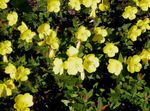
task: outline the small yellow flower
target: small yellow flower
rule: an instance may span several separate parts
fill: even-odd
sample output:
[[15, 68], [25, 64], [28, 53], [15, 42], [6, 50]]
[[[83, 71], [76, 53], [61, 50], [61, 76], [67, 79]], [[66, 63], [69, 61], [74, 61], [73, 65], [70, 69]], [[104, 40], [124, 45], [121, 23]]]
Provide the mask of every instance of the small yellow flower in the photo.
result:
[[16, 80], [25, 81], [28, 79], [28, 75], [30, 74], [30, 69], [28, 68], [26, 68], [22, 66], [19, 66], [16, 70], [16, 68], [13, 64], [9, 63], [8, 66], [5, 67], [5, 73], [10, 75], [11, 78]]
[[27, 42], [32, 42], [33, 37], [37, 34], [36, 33], [31, 31], [29, 28], [28, 30], [24, 31], [20, 36], [21, 41], [22, 40], [25, 40]]
[[141, 70], [142, 66], [140, 63], [141, 59], [140, 56], [136, 55], [132, 56], [134, 57], [129, 56], [131, 57], [128, 57], [127, 64], [128, 64], [127, 68], [130, 73], [139, 72]]
[[115, 59], [109, 59], [109, 63], [107, 67], [108, 71], [111, 73], [116, 75], [117, 77], [121, 72], [121, 71], [123, 68], [122, 63], [119, 61]]
[[50, 34], [50, 25], [47, 23], [43, 23], [45, 24], [41, 24], [38, 28], [37, 31], [39, 34], [39, 36], [42, 40], [44, 38], [44, 34], [46, 36]]
[[7, 3], [10, 1], [8, 0], [0, 0], [0, 9], [3, 9], [7, 8]]
[[12, 95], [12, 91], [15, 87], [15, 86], [12, 80], [7, 80], [5, 83], [1, 84], [0, 85], [0, 97], [12, 96], [10, 95]]
[[106, 45], [103, 49], [103, 52], [109, 56], [107, 57], [114, 57], [116, 53], [118, 53], [119, 50], [117, 46], [116, 46], [112, 43], [106, 43]]
[[60, 8], [60, 0], [47, 0], [47, 10], [50, 12], [55, 12], [55, 13], [59, 12]]
[[150, 30], [150, 22], [149, 18], [145, 18], [144, 20], [138, 20], [137, 25], [136, 23], [137, 27], [138, 27], [143, 31], [141, 32], [146, 32], [146, 30]]
[[21, 33], [25, 32], [27, 29], [28, 31], [28, 29], [27, 25], [23, 22], [21, 22], [21, 24], [18, 28], [18, 29], [20, 32]]
[[17, 13], [13, 11], [14, 12], [10, 12], [7, 16], [8, 24], [10, 26], [12, 26], [17, 23], [18, 18], [18, 14]]
[[78, 52], [79, 52], [78, 49], [72, 46], [70, 46], [66, 53], [68, 56], [77, 56]]
[[102, 3], [99, 4], [99, 10], [102, 11], [107, 11], [110, 7], [110, 5], [109, 0], [102, 0]]
[[85, 70], [90, 73], [95, 72], [97, 68], [99, 65], [99, 59], [97, 57], [96, 58], [94, 54], [89, 54], [85, 56], [84, 57], [84, 64], [83, 62], [84, 68]]
[[122, 15], [124, 17], [122, 18], [128, 19], [128, 17], [131, 21], [132, 20], [136, 18], [136, 14], [138, 11], [136, 7], [128, 6], [126, 7], [125, 8], [125, 9]]
[[28, 68], [22, 67], [24, 66], [19, 66], [17, 69], [17, 71], [15, 79], [17, 80], [24, 81], [28, 80], [28, 76], [30, 73], [30, 69]]
[[22, 22], [22, 23], [18, 28], [18, 29], [20, 32], [21, 33], [20, 38], [21, 40], [25, 40], [27, 42], [32, 42], [32, 39], [36, 34], [37, 33], [33, 32], [29, 29], [28, 28], [24, 22]]
[[11, 45], [12, 47], [12, 45], [10, 41], [6, 40], [7, 41], [0, 42], [0, 54], [3, 55], [10, 54], [12, 51]]
[[136, 5], [140, 7], [143, 11], [148, 11], [148, 10], [150, 7], [150, 0], [137, 0], [136, 3]]
[[139, 56], [140, 56], [141, 59], [146, 65], [150, 59], [150, 52], [145, 49], [143, 49]]
[[50, 45], [52, 49], [58, 49], [59, 48], [59, 44], [60, 42], [57, 36], [57, 35], [56, 31], [51, 30], [50, 33], [46, 38], [46, 44]]
[[80, 0], [69, 0], [69, 3], [68, 4], [71, 9], [76, 9], [74, 10], [79, 11], [81, 9], [81, 5], [80, 7], [81, 3]]
[[133, 25], [129, 30], [128, 35], [128, 39], [129, 37], [132, 41], [136, 41], [138, 36], [140, 36], [142, 31], [140, 31], [142, 30], [138, 28], [137, 25]]
[[53, 62], [54, 65], [53, 70], [55, 74], [59, 74], [59, 72], [61, 76], [62, 75], [64, 71], [63, 63], [62, 59], [56, 58], [55, 59]]
[[70, 57], [67, 59], [68, 60], [64, 62], [64, 68], [67, 69], [68, 74], [71, 75], [75, 75], [79, 72], [82, 73], [83, 72], [83, 68], [82, 59], [78, 57], [74, 56], [76, 57]]
[[19, 111], [29, 111], [31, 110], [27, 107], [29, 107], [33, 106], [34, 102], [33, 104], [33, 96], [28, 93], [23, 94], [25, 95], [21, 94], [20, 94], [15, 97], [15, 101], [14, 108], [18, 110]]
[[87, 30], [85, 26], [80, 26], [75, 34], [75, 35], [77, 39], [82, 41], [86, 41], [88, 38], [89, 37], [91, 36], [91, 33], [88, 29]]
[[17, 70], [15, 66], [13, 64], [9, 63], [8, 66], [5, 67], [5, 72], [6, 74], [10, 74], [10, 78], [13, 79], [15, 79], [16, 74]]
[[105, 42], [105, 38], [107, 35], [108, 34], [106, 29], [104, 29], [101, 27], [96, 27], [94, 30], [95, 35], [94, 36], [92, 40], [92, 41], [100, 43], [104, 43]]

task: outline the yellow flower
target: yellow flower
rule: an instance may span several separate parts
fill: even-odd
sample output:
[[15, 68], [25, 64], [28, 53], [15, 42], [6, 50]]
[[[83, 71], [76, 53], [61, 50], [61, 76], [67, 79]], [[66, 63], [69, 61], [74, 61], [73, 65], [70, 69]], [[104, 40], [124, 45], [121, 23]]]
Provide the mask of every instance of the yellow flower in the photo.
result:
[[104, 43], [105, 42], [105, 38], [107, 35], [108, 34], [106, 29], [104, 29], [101, 27], [96, 27], [94, 30], [95, 35], [94, 36], [92, 40], [92, 41], [100, 43]]
[[8, 66], [5, 67], [5, 72], [6, 74], [10, 74], [10, 78], [15, 79], [16, 74], [17, 70], [16, 68], [13, 64], [9, 63]]
[[18, 29], [20, 32], [21, 33], [25, 32], [27, 29], [28, 31], [28, 29], [27, 25], [23, 22], [21, 22], [21, 24], [18, 28]]
[[0, 9], [3, 9], [7, 8], [7, 3], [10, 1], [8, 0], [0, 0]]
[[140, 56], [141, 59], [146, 65], [150, 59], [150, 52], [145, 49], [143, 49], [139, 56]]
[[60, 0], [47, 0], [47, 10], [50, 12], [55, 12], [55, 13], [59, 12], [60, 8]]
[[24, 31], [20, 36], [21, 41], [22, 40], [25, 40], [27, 42], [32, 42], [32, 38], [36, 35], [36, 33], [31, 31], [29, 28], [28, 30]]
[[68, 56], [77, 56], [78, 52], [79, 52], [78, 49], [72, 46], [70, 46], [66, 53]]
[[19, 66], [16, 70], [16, 68], [13, 64], [9, 63], [8, 66], [5, 67], [5, 73], [10, 75], [11, 78], [16, 80], [25, 81], [28, 79], [28, 76], [26, 76], [30, 74], [30, 69], [26, 68], [22, 67], [24, 66]]
[[15, 97], [15, 101], [14, 108], [18, 110], [16, 111], [30, 111], [28, 107], [29, 107], [33, 106], [34, 102], [33, 104], [33, 96], [28, 93], [23, 94], [25, 95], [21, 94], [20, 94]]
[[100, 1], [101, 0], [92, 0], [91, 11], [90, 16], [91, 18], [95, 18], [96, 17], [96, 13], [97, 5]]
[[99, 4], [99, 10], [103, 11], [107, 11], [110, 7], [110, 5], [109, 0], [102, 0], [102, 3]]
[[12, 45], [11, 42], [7, 40], [6, 41], [0, 42], [0, 54], [4, 56], [7, 54], [10, 54], [12, 51], [12, 47], [11, 49]]
[[125, 9], [122, 15], [124, 17], [122, 18], [128, 19], [128, 17], [131, 21], [132, 20], [136, 18], [136, 14], [138, 11], [136, 7], [128, 6], [126, 7], [125, 8]]
[[12, 12], [7, 15], [8, 25], [11, 26], [12, 26], [17, 23], [18, 18], [18, 14], [17, 13], [13, 11], [14, 12]]
[[130, 73], [139, 72], [141, 70], [142, 66], [140, 63], [141, 59], [140, 56], [136, 55], [132, 56], [134, 57], [128, 57], [127, 64], [128, 64], [127, 68]]
[[22, 23], [18, 28], [18, 29], [21, 33], [20, 38], [21, 40], [25, 40], [27, 42], [32, 42], [32, 39], [36, 34], [37, 33], [33, 32], [29, 29], [28, 28], [24, 22], [22, 22]]
[[28, 76], [30, 73], [30, 69], [28, 68], [24, 68], [23, 66], [19, 66], [17, 69], [17, 71], [15, 79], [18, 80], [24, 81], [28, 80]]
[[141, 34], [141, 29], [138, 29], [137, 25], [133, 25], [129, 30], [128, 35], [128, 39], [129, 37], [132, 41], [136, 41], [138, 36], [142, 35]]
[[46, 36], [50, 34], [50, 25], [47, 23], [43, 23], [45, 24], [41, 24], [38, 28], [37, 31], [39, 34], [39, 36], [42, 40], [44, 38], [44, 34]]
[[86, 7], [90, 7], [92, 4], [92, 0], [81, 0], [81, 3]]
[[150, 7], [150, 0], [137, 0], [136, 3], [136, 5], [140, 7], [143, 11], [148, 11], [148, 10]]
[[109, 73], [115, 74], [117, 77], [121, 72], [121, 71], [123, 68], [122, 63], [119, 61], [115, 59], [109, 59], [109, 63], [107, 67]]
[[64, 71], [63, 63], [62, 59], [56, 58], [55, 59], [53, 62], [54, 65], [53, 70], [55, 74], [59, 74], [59, 72], [61, 76], [62, 75]]
[[82, 41], [86, 41], [88, 38], [89, 37], [91, 36], [91, 33], [88, 29], [87, 30], [85, 26], [80, 26], [75, 34], [75, 35], [77, 39]]
[[116, 46], [112, 43], [106, 43], [106, 45], [103, 49], [103, 52], [109, 56], [107, 57], [114, 57], [116, 53], [118, 53], [119, 50], [117, 46]]
[[59, 48], [59, 44], [60, 42], [57, 36], [57, 35], [56, 31], [51, 30], [49, 36], [46, 37], [46, 44], [50, 45], [52, 49], [58, 49]]
[[68, 74], [71, 75], [75, 75], [79, 72], [82, 73], [83, 72], [83, 68], [82, 59], [78, 57], [74, 56], [76, 57], [70, 57], [67, 59], [68, 60], [64, 62], [64, 68], [67, 69]]
[[99, 66], [99, 59], [97, 57], [96, 58], [94, 54], [89, 54], [85, 56], [84, 57], [84, 64], [83, 62], [84, 68], [85, 70], [90, 73], [95, 72], [97, 67]]
[[74, 10], [79, 11], [81, 9], [81, 5], [80, 7], [81, 3], [80, 0], [69, 0], [69, 3], [68, 4], [71, 9], [76, 9]]
[[149, 18], [145, 18], [144, 20], [138, 20], [137, 24], [136, 25], [143, 31], [141, 32], [146, 32], [146, 30], [150, 30], [150, 24], [149, 26], [150, 22]]
[[2, 97], [11, 96], [12, 94], [12, 89], [16, 88], [15, 87], [15, 86], [12, 80], [7, 80], [5, 83], [1, 84], [0, 85], [0, 97]]

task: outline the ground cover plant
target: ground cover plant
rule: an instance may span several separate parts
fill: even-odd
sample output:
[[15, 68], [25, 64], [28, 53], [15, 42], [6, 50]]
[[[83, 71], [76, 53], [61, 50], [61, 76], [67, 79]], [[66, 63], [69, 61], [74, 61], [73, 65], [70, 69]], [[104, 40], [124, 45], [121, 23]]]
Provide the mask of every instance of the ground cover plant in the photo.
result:
[[0, 110], [5, 111], [87, 111], [150, 111], [150, 67], [149, 63], [150, 57], [150, 0], [0, 0]]

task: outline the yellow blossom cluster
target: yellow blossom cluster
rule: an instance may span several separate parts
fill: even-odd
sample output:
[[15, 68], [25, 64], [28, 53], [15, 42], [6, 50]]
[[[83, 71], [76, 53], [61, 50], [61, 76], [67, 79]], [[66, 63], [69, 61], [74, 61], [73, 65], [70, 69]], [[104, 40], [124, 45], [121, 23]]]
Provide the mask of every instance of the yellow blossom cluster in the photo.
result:
[[134, 25], [129, 29], [128, 34], [128, 39], [129, 37], [132, 41], [136, 41], [137, 40], [137, 36], [138, 37], [143, 33], [147, 31], [145, 30], [150, 30], [150, 22], [149, 18], [144, 18], [146, 19], [142, 20], [141, 19], [137, 21], [136, 25]]
[[8, 66], [5, 67], [5, 73], [10, 75], [10, 78], [13, 79], [17, 80], [18, 82], [18, 80], [23, 81], [24, 81], [28, 80], [28, 76], [30, 73], [30, 69], [28, 68], [22, 67], [24, 66], [19, 66], [17, 69], [13, 64], [9, 63]]
[[0, 0], [0, 9], [3, 9], [7, 8], [7, 3], [10, 1], [8, 0]]

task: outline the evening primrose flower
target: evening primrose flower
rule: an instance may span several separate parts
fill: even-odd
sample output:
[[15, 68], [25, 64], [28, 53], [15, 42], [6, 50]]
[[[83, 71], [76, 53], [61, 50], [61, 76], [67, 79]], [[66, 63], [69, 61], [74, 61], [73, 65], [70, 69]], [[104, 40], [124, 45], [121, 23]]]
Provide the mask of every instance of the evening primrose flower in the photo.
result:
[[43, 23], [45, 24], [41, 24], [38, 28], [37, 31], [39, 34], [39, 36], [42, 40], [44, 38], [44, 34], [46, 36], [50, 34], [50, 25], [47, 23]]
[[137, 6], [138, 6], [144, 11], [148, 11], [148, 10], [150, 7], [150, 0], [137, 0], [135, 1]]
[[55, 12], [56, 13], [60, 11], [60, 0], [47, 0], [47, 8], [48, 12]]
[[28, 28], [24, 22], [22, 22], [22, 23], [18, 28], [18, 29], [21, 33], [20, 38], [22, 40], [24, 40], [29, 43], [30, 42], [32, 42], [32, 39], [36, 34], [37, 33], [33, 32], [29, 29]]
[[76, 57], [72, 56], [74, 57], [70, 57], [67, 59], [68, 60], [64, 62], [64, 68], [68, 71], [66, 72], [70, 75], [76, 75], [78, 72], [83, 73], [83, 63], [82, 65], [83, 62], [81, 58], [74, 56]]
[[78, 49], [72, 46], [70, 46], [67, 51], [66, 54], [69, 56], [77, 56], [78, 52], [79, 52]]
[[109, 73], [115, 74], [117, 77], [121, 72], [121, 71], [123, 68], [122, 64], [119, 60], [113, 59], [109, 59], [109, 63], [107, 67]]
[[28, 78], [29, 73], [30, 75], [30, 69], [28, 68], [22, 67], [24, 66], [19, 66], [17, 69], [13, 64], [9, 63], [8, 66], [5, 67], [5, 73], [10, 75], [10, 78], [13, 79], [14, 79], [18, 81], [18, 80], [22, 81], [26, 81]]
[[142, 32], [143, 31], [136, 26], [138, 25], [134, 25], [129, 29], [128, 34], [128, 39], [129, 37], [132, 41], [136, 41], [138, 36], [140, 36]]
[[59, 48], [59, 44], [60, 42], [57, 36], [57, 32], [52, 30], [51, 29], [50, 33], [46, 38], [46, 44], [50, 45], [52, 49], [58, 49]]
[[10, 1], [8, 0], [0, 0], [0, 9], [3, 9], [7, 8], [7, 3]]
[[103, 52], [109, 56], [107, 57], [114, 57], [116, 53], [118, 53], [119, 50], [117, 46], [116, 46], [112, 43], [106, 43], [106, 45], [103, 49]]
[[12, 26], [17, 23], [18, 18], [18, 14], [17, 13], [13, 11], [14, 12], [10, 12], [7, 16], [8, 24], [10, 26]]
[[90, 73], [95, 72], [97, 68], [99, 65], [99, 59], [97, 57], [96, 58], [94, 54], [89, 54], [85, 56], [84, 57], [84, 61], [83, 65], [85, 70]]
[[90, 17], [93, 18], [97, 17], [96, 16], [96, 13], [97, 5], [101, 0], [92, 0], [91, 9]]
[[141, 70], [142, 66], [140, 63], [141, 59], [140, 56], [136, 55], [132, 56], [134, 57], [129, 56], [131, 57], [128, 57], [127, 62], [127, 66], [128, 64], [127, 69], [130, 73], [139, 72]]
[[4, 55], [9, 54], [12, 52], [12, 45], [10, 41], [6, 40], [7, 41], [0, 42], [0, 54], [4, 56]]
[[88, 29], [87, 30], [85, 26], [80, 26], [75, 34], [75, 36], [78, 40], [82, 41], [86, 41], [88, 38], [89, 37], [91, 36], [91, 33]]
[[102, 0], [102, 3], [99, 4], [99, 10], [102, 11], [107, 11], [110, 7], [110, 5], [109, 0]]
[[148, 50], [144, 49], [143, 49], [139, 56], [140, 56], [141, 59], [146, 65], [150, 59], [150, 52]]
[[136, 14], [138, 11], [136, 7], [128, 6], [126, 7], [125, 8], [125, 9], [122, 15], [124, 17], [122, 18], [128, 19], [128, 17], [131, 21], [132, 20], [136, 18]]
[[16, 74], [17, 70], [15, 66], [13, 64], [9, 63], [8, 66], [5, 67], [5, 73], [10, 75], [11, 80], [12, 79], [15, 79]]
[[0, 42], [0, 53], [3, 57], [3, 62], [8, 62], [7, 55], [8, 53], [9, 55], [12, 51], [12, 45], [10, 41], [6, 40], [7, 41]]
[[92, 41], [100, 43], [104, 43], [105, 42], [105, 38], [107, 35], [108, 34], [106, 29], [104, 29], [101, 27], [96, 27], [94, 30], [95, 35], [94, 36], [92, 40]]
[[81, 8], [81, 1], [79, 0], [69, 0], [69, 3], [68, 4], [71, 9], [76, 9], [74, 10], [79, 11]]
[[54, 66], [53, 68], [53, 72], [56, 74], [58, 74], [62, 75], [64, 71], [64, 69], [63, 65], [64, 67], [62, 59], [56, 58], [55, 59], [53, 62]]
[[142, 32], [146, 32], [146, 30], [150, 30], [150, 19], [148, 18], [143, 19], [145, 20], [138, 20], [137, 24], [136, 24], [138, 28], [142, 30]]
[[12, 96], [10, 95], [12, 95], [12, 91], [15, 87], [15, 86], [12, 80], [7, 80], [7, 81], [1, 84], [0, 85], [0, 97]]
[[20, 94], [15, 97], [15, 101], [14, 108], [18, 111], [30, 111], [29, 107], [33, 106], [34, 102], [33, 104], [33, 96], [28, 93], [24, 93], [26, 94]]

